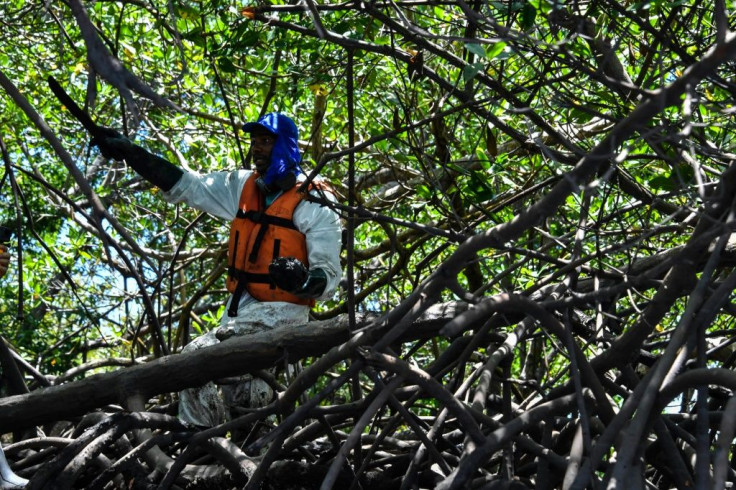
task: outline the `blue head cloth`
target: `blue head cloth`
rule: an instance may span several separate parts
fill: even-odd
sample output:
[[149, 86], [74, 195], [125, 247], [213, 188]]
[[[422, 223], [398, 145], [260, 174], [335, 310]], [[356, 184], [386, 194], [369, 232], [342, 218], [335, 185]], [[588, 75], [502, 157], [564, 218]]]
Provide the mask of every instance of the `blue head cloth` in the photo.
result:
[[277, 136], [270, 158], [271, 162], [263, 178], [265, 183], [270, 185], [292, 173], [297, 176], [302, 173], [300, 166], [301, 157], [298, 144], [298, 129], [292, 119], [280, 113], [272, 112], [262, 116], [255, 122], [250, 122], [243, 125], [243, 130], [249, 133], [261, 128]]

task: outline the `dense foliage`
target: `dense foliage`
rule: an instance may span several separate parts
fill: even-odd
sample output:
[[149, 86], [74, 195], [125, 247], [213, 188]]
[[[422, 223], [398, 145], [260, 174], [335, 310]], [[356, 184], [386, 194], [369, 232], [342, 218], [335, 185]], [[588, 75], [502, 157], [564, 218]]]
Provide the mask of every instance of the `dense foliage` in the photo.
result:
[[[385, 469], [381, 485], [466, 487], [583, 488], [594, 483], [615, 488], [708, 488], [736, 480], [733, 458], [734, 320], [734, 174], [735, 40], [730, 4], [687, 1], [427, 1], [249, 4], [212, 0], [5, 1], [0, 8], [0, 123], [4, 165], [0, 173], [0, 222], [18, 231], [11, 248], [17, 258], [0, 291], [1, 334], [25, 362], [20, 364], [30, 388], [68, 382], [176, 352], [191, 338], [216, 326], [226, 298], [223, 278], [228, 223], [163, 201], [158, 191], [120, 163], [102, 158], [81, 126], [51, 93], [46, 78], [52, 76], [101, 124], [119, 130], [139, 144], [185, 168], [202, 173], [249, 166], [247, 139], [238, 127], [273, 109], [292, 115], [300, 127], [306, 174], [316, 171], [336, 189], [346, 232], [341, 293], [316, 307], [313, 318], [327, 321], [376, 313], [364, 331], [386, 334], [354, 337], [332, 362], [305, 359], [309, 397], [328, 387], [323, 405], [346, 406], [345, 411], [304, 412], [322, 423], [313, 440], [303, 434], [282, 454], [270, 449], [250, 481], [258, 486], [275, 460], [309, 461], [309, 450], [331, 468], [323, 485], [339, 487], [337, 473], [346, 458], [365, 488], [368, 470]], [[413, 334], [409, 325], [431, 306], [457, 302], [432, 335]], [[286, 415], [291, 411], [275, 404], [260, 420]], [[267, 436], [283, 441], [300, 420]], [[39, 441], [23, 446], [16, 433], [16, 453], [44, 446]], [[120, 472], [153, 483], [154, 476]], [[28, 462], [27, 477], [38, 469]]]

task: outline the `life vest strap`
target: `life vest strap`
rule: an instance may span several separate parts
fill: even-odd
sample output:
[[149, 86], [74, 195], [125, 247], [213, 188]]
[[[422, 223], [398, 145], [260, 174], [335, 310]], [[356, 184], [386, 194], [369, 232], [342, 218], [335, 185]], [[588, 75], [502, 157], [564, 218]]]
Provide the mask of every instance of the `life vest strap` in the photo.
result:
[[274, 285], [268, 273], [252, 273], [238, 270], [233, 267], [228, 267], [228, 275], [232, 278], [237, 278], [237, 283], [228, 310], [228, 317], [236, 317], [240, 300], [247, 287], [247, 283], [262, 283]]
[[240, 270], [233, 267], [228, 267], [228, 273], [229, 277], [241, 281], [253, 283], [262, 283], [269, 284], [273, 282], [271, 279], [270, 274], [266, 273], [252, 273]]
[[245, 211], [238, 209], [237, 218], [247, 219], [256, 223], [260, 224], [253, 247], [247, 261], [254, 264], [257, 260], [261, 245], [269, 225], [273, 225], [296, 230], [296, 226], [291, 219], [270, 215], [262, 211], [249, 210]]
[[246, 211], [239, 209], [235, 218], [248, 219], [256, 223], [279, 226], [296, 230], [297, 228], [291, 219], [270, 215], [263, 211], [250, 210]]

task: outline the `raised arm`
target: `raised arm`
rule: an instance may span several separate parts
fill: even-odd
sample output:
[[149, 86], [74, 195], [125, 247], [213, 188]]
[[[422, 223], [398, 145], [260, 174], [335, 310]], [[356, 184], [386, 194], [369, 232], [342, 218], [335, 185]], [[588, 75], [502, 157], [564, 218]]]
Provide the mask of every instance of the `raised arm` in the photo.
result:
[[170, 162], [149, 152], [113, 130], [105, 129], [107, 134], [103, 137], [96, 137], [91, 144], [98, 146], [104, 157], [124, 161], [146, 180], [165, 191], [170, 190], [179, 180], [183, 174], [182, 170]]

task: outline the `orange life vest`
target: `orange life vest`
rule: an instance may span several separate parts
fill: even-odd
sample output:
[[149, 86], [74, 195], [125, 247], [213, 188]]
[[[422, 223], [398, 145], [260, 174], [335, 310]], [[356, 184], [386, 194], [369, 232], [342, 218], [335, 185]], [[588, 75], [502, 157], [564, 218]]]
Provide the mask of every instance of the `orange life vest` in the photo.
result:
[[227, 289], [235, 295], [232, 301], [235, 305], [245, 289], [258, 301], [283, 301], [298, 304], [313, 306], [315, 300], [300, 298], [277, 287], [272, 282], [268, 273], [268, 266], [276, 257], [295, 257], [309, 267], [305, 235], [298, 231], [293, 222], [293, 213], [298, 204], [305, 198], [306, 194], [298, 192], [298, 185], [278, 196], [270, 206], [265, 206], [263, 193], [256, 184], [257, 174], [253, 173], [247, 180], [242, 190], [237, 214], [231, 225], [229, 244]]

